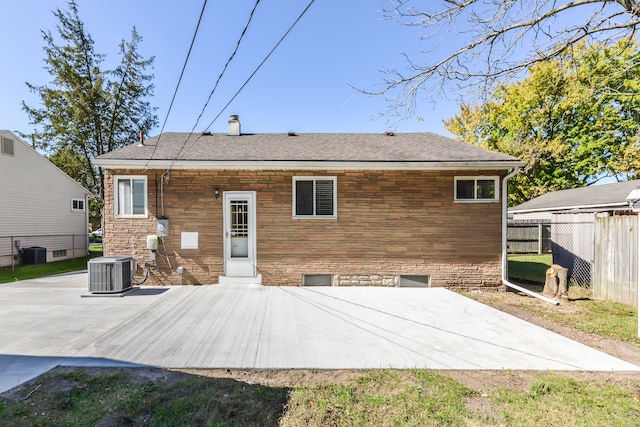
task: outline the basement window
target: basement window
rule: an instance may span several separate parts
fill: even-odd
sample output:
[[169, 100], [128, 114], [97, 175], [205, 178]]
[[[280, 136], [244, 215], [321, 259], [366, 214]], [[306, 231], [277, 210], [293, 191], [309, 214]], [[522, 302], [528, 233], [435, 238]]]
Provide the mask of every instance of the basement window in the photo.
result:
[[332, 286], [332, 274], [307, 274], [303, 276], [303, 286]]
[[337, 177], [293, 177], [293, 216], [301, 218], [337, 218]]
[[400, 278], [399, 287], [430, 287], [430, 275], [401, 275]]
[[67, 255], [67, 250], [54, 250], [53, 253], [53, 257], [55, 258], [66, 257]]
[[498, 177], [488, 177], [482, 176], [480, 177], [455, 177], [455, 201], [462, 202], [471, 202], [498, 201]]

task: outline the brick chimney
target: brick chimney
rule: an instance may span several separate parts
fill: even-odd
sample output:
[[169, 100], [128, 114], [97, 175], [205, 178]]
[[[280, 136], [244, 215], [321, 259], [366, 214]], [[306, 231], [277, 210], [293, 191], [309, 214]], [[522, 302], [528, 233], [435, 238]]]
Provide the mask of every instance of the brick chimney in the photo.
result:
[[230, 116], [230, 118], [228, 122], [228, 135], [231, 136], [240, 136], [241, 134], [239, 116], [234, 114]]

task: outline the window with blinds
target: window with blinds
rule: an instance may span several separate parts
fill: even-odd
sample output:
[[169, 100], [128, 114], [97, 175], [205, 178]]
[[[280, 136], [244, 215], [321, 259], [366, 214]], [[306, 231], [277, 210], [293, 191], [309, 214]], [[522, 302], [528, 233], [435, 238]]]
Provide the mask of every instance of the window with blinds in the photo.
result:
[[455, 177], [455, 201], [498, 201], [498, 177]]
[[336, 207], [337, 201], [336, 189], [337, 181], [337, 177], [293, 177], [293, 217], [302, 217], [333, 218], [337, 217], [337, 211]]

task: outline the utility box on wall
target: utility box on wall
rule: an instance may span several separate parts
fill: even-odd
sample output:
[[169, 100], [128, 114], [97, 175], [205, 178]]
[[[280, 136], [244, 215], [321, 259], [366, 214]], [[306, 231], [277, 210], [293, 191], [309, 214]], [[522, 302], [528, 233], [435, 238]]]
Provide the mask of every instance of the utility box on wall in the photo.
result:
[[157, 219], [156, 222], [156, 233], [158, 237], [164, 237], [168, 236], [169, 232], [169, 220], [167, 219]]

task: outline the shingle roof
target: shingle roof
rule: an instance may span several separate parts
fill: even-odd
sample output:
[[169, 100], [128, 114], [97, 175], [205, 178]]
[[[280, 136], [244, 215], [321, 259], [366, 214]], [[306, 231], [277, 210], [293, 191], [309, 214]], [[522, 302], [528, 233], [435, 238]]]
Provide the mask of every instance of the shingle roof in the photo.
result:
[[389, 135], [383, 134], [366, 134], [348, 133], [344, 134], [324, 133], [299, 134], [292, 136], [285, 134], [244, 134], [240, 136], [229, 136], [225, 134], [217, 134], [205, 135], [169, 132], [147, 139], [142, 146], [134, 144], [98, 157], [95, 163], [102, 166], [121, 161], [125, 162], [142, 160], [187, 162], [210, 161], [229, 162], [233, 161], [256, 162], [317, 162], [321, 161], [338, 162], [486, 162], [504, 164], [507, 169], [521, 162], [516, 158], [484, 149], [449, 138], [430, 133], [414, 133]]
[[630, 181], [584, 187], [553, 192], [550, 192], [514, 207], [508, 210], [513, 213], [521, 213], [533, 211], [579, 209], [585, 209], [602, 207], [607, 206], [619, 206], [623, 207], [627, 205], [626, 198], [632, 190], [640, 188], [640, 180]]

